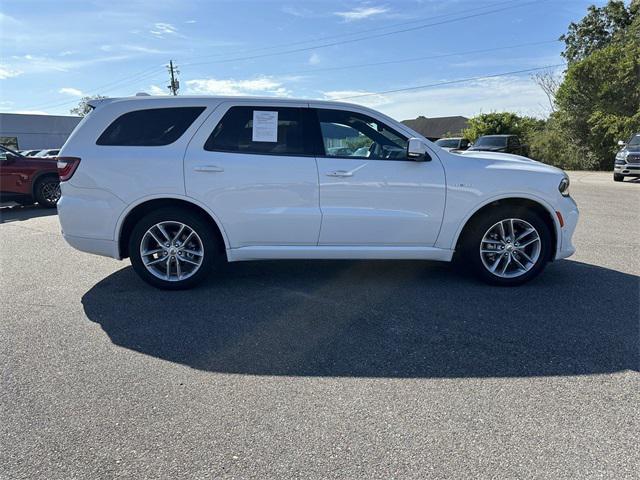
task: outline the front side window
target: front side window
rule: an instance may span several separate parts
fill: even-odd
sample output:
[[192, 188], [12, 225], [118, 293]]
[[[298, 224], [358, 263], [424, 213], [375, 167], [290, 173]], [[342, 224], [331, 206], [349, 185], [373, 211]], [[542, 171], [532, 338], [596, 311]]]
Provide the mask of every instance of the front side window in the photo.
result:
[[204, 148], [209, 151], [220, 151], [251, 154], [291, 155], [313, 155], [313, 146], [309, 138], [310, 132], [307, 125], [308, 109], [289, 107], [268, 107], [234, 106], [229, 109], [216, 126], [206, 142]]
[[406, 160], [407, 138], [372, 117], [358, 113], [339, 110], [318, 109], [317, 114], [320, 126], [326, 157], [333, 157], [364, 158], [391, 160]]
[[506, 144], [506, 137], [494, 136], [482, 136], [476, 141], [475, 146], [492, 147], [504, 147]]
[[204, 110], [206, 107], [173, 107], [171, 108], [161, 108], [132, 111], [122, 115], [110, 124], [97, 140], [97, 145], [110, 146], [159, 146], [168, 145], [178, 140]]

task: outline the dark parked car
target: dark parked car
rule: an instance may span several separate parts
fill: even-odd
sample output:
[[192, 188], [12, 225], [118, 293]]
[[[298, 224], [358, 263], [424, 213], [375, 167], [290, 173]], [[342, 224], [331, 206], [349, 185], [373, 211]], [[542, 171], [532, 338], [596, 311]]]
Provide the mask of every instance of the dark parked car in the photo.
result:
[[529, 150], [527, 145], [523, 145], [517, 135], [511, 135], [505, 134], [503, 135], [486, 135], [479, 137], [475, 143], [469, 148], [469, 151], [486, 151], [507, 153], [525, 156], [528, 156]]
[[640, 177], [640, 133], [635, 133], [626, 144], [622, 140], [618, 144], [623, 148], [616, 154], [615, 161], [613, 179], [618, 182], [623, 181], [625, 176], [634, 177]]
[[55, 157], [26, 157], [5, 147], [0, 146], [0, 202], [14, 201], [23, 204], [30, 204], [36, 202], [44, 207], [55, 207], [60, 196], [59, 178], [57, 168], [57, 162]]
[[459, 137], [453, 137], [449, 138], [442, 138], [435, 141], [435, 144], [444, 149], [449, 151], [456, 150], [467, 150], [471, 146], [471, 142], [468, 139]]

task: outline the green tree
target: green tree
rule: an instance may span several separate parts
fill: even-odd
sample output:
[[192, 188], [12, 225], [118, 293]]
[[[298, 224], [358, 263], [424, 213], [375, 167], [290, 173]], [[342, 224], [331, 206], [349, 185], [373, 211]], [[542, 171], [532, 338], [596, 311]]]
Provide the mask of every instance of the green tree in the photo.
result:
[[604, 7], [589, 6], [587, 15], [578, 23], [573, 22], [569, 25], [568, 32], [559, 38], [565, 42], [565, 49], [562, 55], [570, 65], [586, 58], [596, 51], [609, 45], [627, 32], [633, 21], [638, 16], [640, 9], [640, 0], [632, 0], [628, 8], [622, 0], [611, 0]]
[[529, 141], [529, 139], [534, 132], [543, 128], [544, 121], [532, 117], [520, 116], [511, 112], [493, 112], [478, 115], [469, 119], [468, 128], [463, 131], [463, 136], [474, 142], [482, 135], [501, 134], [512, 134], [519, 135], [525, 143]]
[[108, 97], [100, 95], [95, 95], [93, 96], [86, 96], [81, 99], [76, 107], [70, 109], [70, 114], [77, 115], [83, 117], [87, 115], [91, 111], [91, 107], [89, 106], [88, 102], [92, 100], [98, 100], [103, 99]]
[[626, 138], [632, 133], [640, 130], [640, 39], [629, 37], [628, 41], [612, 44], [592, 53], [586, 58], [569, 66], [564, 80], [557, 93], [556, 100], [558, 111], [558, 126], [574, 140], [577, 147], [585, 149], [597, 159], [597, 166], [602, 169], [611, 169], [617, 140]]

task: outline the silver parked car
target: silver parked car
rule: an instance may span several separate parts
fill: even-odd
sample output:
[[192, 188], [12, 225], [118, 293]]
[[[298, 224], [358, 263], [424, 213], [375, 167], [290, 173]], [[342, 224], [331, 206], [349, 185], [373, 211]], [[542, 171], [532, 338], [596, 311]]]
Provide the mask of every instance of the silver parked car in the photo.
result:
[[640, 177], [640, 133], [636, 133], [631, 137], [627, 143], [619, 140], [618, 145], [622, 147], [620, 151], [616, 154], [615, 161], [613, 178], [615, 182], [622, 182], [625, 176], [634, 177]]

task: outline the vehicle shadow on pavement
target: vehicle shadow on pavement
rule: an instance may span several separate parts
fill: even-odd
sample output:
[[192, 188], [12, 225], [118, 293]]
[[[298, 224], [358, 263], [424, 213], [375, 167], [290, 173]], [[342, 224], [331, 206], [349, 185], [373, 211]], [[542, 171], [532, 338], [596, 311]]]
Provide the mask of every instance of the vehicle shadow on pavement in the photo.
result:
[[12, 206], [0, 207], [0, 224], [4, 223], [27, 220], [35, 218], [56, 215], [58, 211], [54, 208], [43, 208], [36, 205], [32, 205], [28, 206]]
[[598, 374], [638, 368], [640, 277], [575, 261], [561, 261], [551, 264], [543, 276], [519, 288], [486, 287], [445, 264], [418, 262], [389, 262], [285, 261], [230, 264], [223, 275], [213, 276], [205, 285], [191, 291], [165, 292], [146, 286], [128, 266], [100, 282], [83, 296], [82, 303], [89, 320], [99, 323], [114, 344], [152, 356], [207, 371], [242, 374], [269, 375], [377, 377], [495, 377]]

